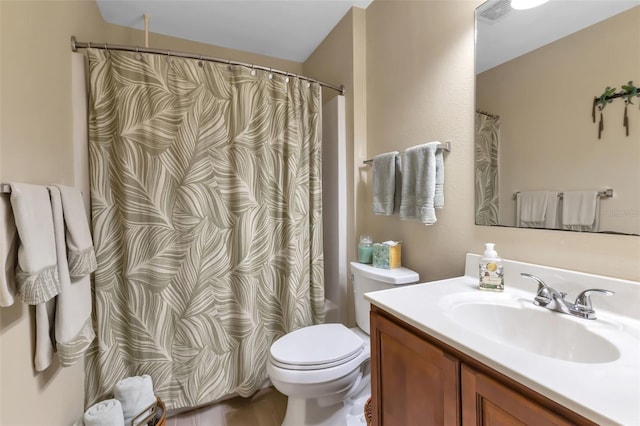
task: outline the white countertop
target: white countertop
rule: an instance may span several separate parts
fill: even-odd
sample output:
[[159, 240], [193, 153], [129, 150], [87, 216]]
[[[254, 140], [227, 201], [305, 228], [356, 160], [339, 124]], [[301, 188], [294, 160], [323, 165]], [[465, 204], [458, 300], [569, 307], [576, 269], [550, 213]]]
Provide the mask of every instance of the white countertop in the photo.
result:
[[[585, 417], [602, 425], [619, 424], [627, 426], [640, 426], [640, 317], [640, 283], [597, 276], [518, 262], [505, 261], [505, 292], [497, 293], [478, 290], [477, 267], [479, 255], [467, 255], [466, 276], [368, 293], [364, 295], [370, 302], [443, 342]], [[500, 343], [461, 323], [451, 313], [452, 300], [469, 300], [477, 295], [479, 302], [499, 304], [505, 302], [527, 304], [526, 309], [544, 310], [549, 315], [562, 315], [564, 320], [573, 322], [606, 339], [616, 347], [621, 356], [610, 362], [573, 362], [538, 354], [512, 344]], [[589, 288], [603, 288], [617, 291], [613, 297], [592, 297], [598, 319], [593, 321], [572, 317], [543, 308], [528, 305], [535, 295], [536, 285], [519, 277], [519, 272], [529, 272], [543, 278], [547, 284], [559, 291], [569, 291], [567, 299], [573, 301], [572, 292]], [[538, 324], [523, 321], [522, 334]], [[612, 310], [598, 308], [604, 305]], [[603, 299], [610, 299], [605, 305]]]

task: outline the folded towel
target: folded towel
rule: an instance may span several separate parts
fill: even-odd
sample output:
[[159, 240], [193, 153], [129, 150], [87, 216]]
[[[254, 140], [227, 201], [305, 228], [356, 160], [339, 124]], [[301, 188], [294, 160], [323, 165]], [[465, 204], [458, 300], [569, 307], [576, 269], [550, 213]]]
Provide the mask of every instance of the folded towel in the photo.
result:
[[[72, 365], [83, 356], [95, 336], [91, 320], [92, 306], [90, 272], [95, 269], [90, 266], [91, 258], [95, 264], [95, 259], [82, 198], [80, 192], [74, 188], [63, 186], [49, 186], [54, 226], [58, 271], [61, 288], [60, 292], [56, 299], [55, 330], [56, 347], [61, 366], [66, 367]], [[83, 275], [71, 276], [71, 267], [68, 261], [68, 253], [72, 257], [79, 252], [83, 254], [76, 256], [76, 272], [83, 271]], [[78, 247], [78, 241], [83, 249], [73, 251], [73, 247]]]
[[90, 230], [82, 196], [80, 191], [72, 187], [60, 185], [56, 185], [60, 193], [64, 215], [64, 220], [66, 227], [65, 238], [69, 273], [71, 277], [83, 277], [96, 270], [97, 264]]
[[559, 229], [559, 193], [555, 191], [549, 191], [547, 198], [547, 207], [545, 213], [544, 228], [549, 229]]
[[59, 293], [60, 287], [56, 263], [56, 253], [51, 209], [48, 190], [43, 186], [25, 184], [11, 183], [11, 201], [19, 240], [18, 253], [18, 265], [16, 271], [17, 290], [23, 301], [28, 304], [36, 305], [47, 301]]
[[394, 214], [397, 183], [396, 180], [396, 162], [400, 153], [395, 151], [374, 156], [373, 161], [373, 169], [372, 173], [373, 183], [373, 213], [377, 215], [390, 215]]
[[154, 393], [152, 380], [149, 375], [143, 375], [141, 376], [135, 376], [126, 378], [117, 382], [114, 388], [114, 397], [120, 401], [122, 405], [126, 425], [131, 425], [132, 420], [143, 412], [157, 400]]
[[85, 426], [124, 426], [125, 422], [123, 414], [123, 410], [120, 402], [116, 399], [109, 399], [97, 403], [93, 405], [86, 410], [83, 417]]
[[599, 198], [598, 191], [565, 191], [563, 195], [562, 210], [562, 229], [578, 231], [586, 231], [597, 232], [599, 227]]
[[529, 192], [519, 192], [516, 197], [516, 226], [521, 227], [540, 228], [544, 227], [546, 213], [549, 196], [549, 191], [531, 191]]
[[434, 199], [434, 208], [444, 208], [444, 166], [443, 149], [438, 149], [435, 154], [436, 168], [435, 186]]
[[0, 307], [6, 307], [10, 306], [14, 303], [16, 291], [15, 273], [15, 269], [17, 262], [17, 233], [13, 214], [10, 203], [10, 198], [8, 194], [0, 194]]
[[413, 147], [406, 150], [403, 162], [400, 214], [400, 219], [417, 219], [427, 225], [431, 225], [437, 221], [434, 208], [434, 201], [436, 181], [436, 163], [435, 154], [440, 143], [438, 141], [425, 144]]

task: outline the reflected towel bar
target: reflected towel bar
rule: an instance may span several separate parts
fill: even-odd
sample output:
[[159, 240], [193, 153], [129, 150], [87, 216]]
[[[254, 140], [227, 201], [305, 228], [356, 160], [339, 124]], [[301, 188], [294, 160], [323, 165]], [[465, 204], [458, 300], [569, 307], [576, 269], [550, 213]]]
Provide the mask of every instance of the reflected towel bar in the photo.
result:
[[[442, 149], [447, 152], [451, 152], [451, 142], [449, 141], [446, 142], [442, 143], [441, 142], [439, 148], [437, 149]], [[371, 164], [373, 163], [373, 159], [363, 160], [363, 164]]]
[[[609, 198], [613, 197], [613, 189], [610, 188], [603, 191], [598, 191], [598, 196], [601, 198]], [[516, 200], [519, 193], [520, 192], [517, 192], [513, 194], [513, 199]], [[557, 194], [560, 199], [564, 198], [563, 197], [563, 193], [561, 192]]]

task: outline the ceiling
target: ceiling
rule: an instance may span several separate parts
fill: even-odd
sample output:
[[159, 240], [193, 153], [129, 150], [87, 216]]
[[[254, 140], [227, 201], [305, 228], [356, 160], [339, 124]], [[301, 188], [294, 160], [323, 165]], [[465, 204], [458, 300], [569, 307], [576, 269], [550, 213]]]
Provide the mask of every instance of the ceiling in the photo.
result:
[[[151, 32], [303, 63], [352, 6], [366, 8], [373, 0], [96, 0], [104, 20], [113, 24], [144, 30], [143, 14], [149, 15], [149, 28]], [[552, 0], [536, 8], [527, 10], [511, 10], [508, 0], [489, 0], [478, 8], [479, 12], [495, 6], [508, 12], [494, 21], [483, 18], [477, 19], [476, 73], [484, 71], [632, 7], [640, 5], [640, 0]]]
[[[477, 9], [476, 46], [476, 73], [479, 73], [575, 32], [630, 8], [640, 5], [640, 0], [552, 0], [536, 8], [525, 10], [511, 10], [508, 0], [489, 0]], [[507, 12], [493, 21], [478, 15], [486, 10], [489, 14]]]
[[373, 0], [96, 0], [104, 20], [109, 23], [144, 30], [144, 14], [148, 15], [150, 32], [298, 62], [304, 62], [352, 6], [366, 8]]

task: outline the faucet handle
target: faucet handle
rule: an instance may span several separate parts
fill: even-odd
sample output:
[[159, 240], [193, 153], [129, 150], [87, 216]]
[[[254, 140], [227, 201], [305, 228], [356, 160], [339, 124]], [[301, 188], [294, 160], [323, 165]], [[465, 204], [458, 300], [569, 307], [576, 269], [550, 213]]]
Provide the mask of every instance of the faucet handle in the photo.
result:
[[574, 305], [584, 311], [593, 311], [592, 303], [590, 297], [591, 293], [598, 293], [608, 296], [616, 294], [612, 291], [603, 289], [589, 289], [580, 293], [577, 297]]
[[538, 306], [546, 306], [551, 302], [553, 298], [552, 294], [555, 290], [545, 284], [543, 280], [536, 276], [532, 274], [526, 273], [521, 273], [521, 277], [532, 279], [538, 283], [538, 287], [535, 298], [533, 303]]
[[548, 287], [544, 282], [543, 280], [532, 274], [526, 273], [519, 274], [523, 277], [535, 280], [538, 284], [538, 288], [537, 292], [539, 293]]

